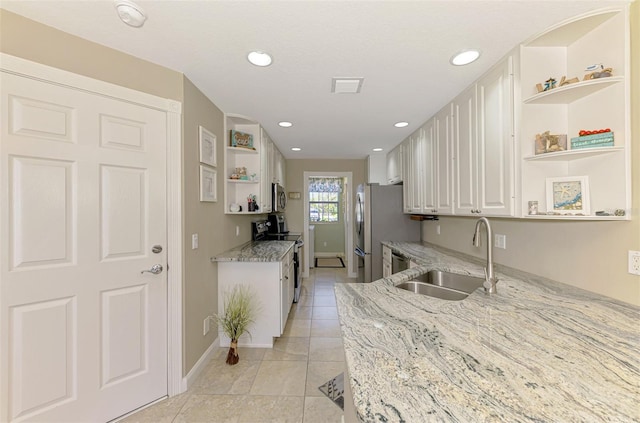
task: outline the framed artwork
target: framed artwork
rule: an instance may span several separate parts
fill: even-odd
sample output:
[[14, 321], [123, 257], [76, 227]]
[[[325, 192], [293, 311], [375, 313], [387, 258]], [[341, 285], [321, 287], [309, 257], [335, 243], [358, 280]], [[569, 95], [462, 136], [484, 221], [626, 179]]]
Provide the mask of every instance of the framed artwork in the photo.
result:
[[584, 215], [590, 215], [589, 185], [587, 176], [574, 176], [572, 177], [554, 177], [546, 179], [546, 190], [547, 212], [553, 214]]
[[199, 126], [199, 161], [210, 166], [217, 167], [216, 152], [216, 147], [217, 137], [212, 133], [206, 129], [202, 126]]
[[216, 170], [207, 166], [200, 165], [200, 202], [217, 202], [217, 174]]
[[230, 130], [230, 144], [232, 147], [245, 148], [255, 150], [253, 143], [253, 135], [251, 134], [241, 132], [234, 130]]

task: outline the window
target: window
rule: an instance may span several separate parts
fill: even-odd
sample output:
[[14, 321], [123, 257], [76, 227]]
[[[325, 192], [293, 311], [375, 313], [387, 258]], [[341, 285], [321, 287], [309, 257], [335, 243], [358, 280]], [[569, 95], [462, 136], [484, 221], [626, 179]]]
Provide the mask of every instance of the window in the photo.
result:
[[309, 218], [310, 222], [318, 222], [322, 223], [339, 222], [340, 208], [340, 203], [342, 188], [342, 178], [310, 178], [309, 182]]
[[340, 193], [318, 192], [311, 192], [309, 199], [310, 215], [309, 217], [311, 222], [339, 222], [339, 217], [340, 203], [339, 199]]

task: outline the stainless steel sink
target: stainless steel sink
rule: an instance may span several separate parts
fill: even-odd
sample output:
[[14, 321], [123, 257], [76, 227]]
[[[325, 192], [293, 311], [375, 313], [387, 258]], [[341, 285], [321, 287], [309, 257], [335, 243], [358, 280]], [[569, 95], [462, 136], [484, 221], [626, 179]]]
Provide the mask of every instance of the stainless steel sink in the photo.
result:
[[465, 299], [469, 294], [467, 293], [446, 288], [423, 282], [415, 281], [409, 281], [396, 285], [397, 288], [445, 300], [457, 301]]
[[413, 280], [424, 282], [442, 287], [464, 292], [468, 294], [472, 293], [478, 288], [483, 286], [484, 279], [482, 278], [436, 270], [432, 270], [427, 273], [415, 278]]
[[413, 280], [396, 285], [397, 288], [445, 300], [458, 301], [464, 299], [478, 288], [483, 286], [484, 280], [481, 278], [435, 270], [432, 270], [427, 273], [417, 277]]

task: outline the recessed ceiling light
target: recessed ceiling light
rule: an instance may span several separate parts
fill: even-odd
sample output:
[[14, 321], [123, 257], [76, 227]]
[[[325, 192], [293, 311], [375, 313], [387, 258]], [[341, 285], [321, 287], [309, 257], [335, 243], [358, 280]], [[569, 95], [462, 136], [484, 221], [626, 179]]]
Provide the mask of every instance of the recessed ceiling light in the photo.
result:
[[456, 66], [460, 66], [469, 64], [473, 62], [478, 59], [480, 55], [480, 51], [473, 49], [464, 50], [457, 53], [452, 56], [450, 60], [450, 63]]
[[258, 51], [254, 51], [249, 53], [247, 57], [250, 63], [254, 64], [254, 65], [263, 67], [268, 66], [272, 63], [272, 59], [270, 55], [264, 52]]
[[292, 147], [291, 150], [294, 151], [301, 151], [301, 148], [297, 147]]
[[124, 23], [130, 26], [138, 28], [142, 27], [147, 18], [143, 9], [139, 6], [133, 2], [128, 0], [116, 0], [114, 4], [119, 17]]
[[409, 124], [410, 123], [403, 121], [401, 121], [394, 124], [394, 126], [398, 128], [402, 128], [408, 126]]
[[292, 127], [294, 125], [290, 122], [286, 121], [282, 121], [277, 124], [280, 126], [286, 128]]
[[375, 152], [379, 152], [384, 150], [381, 148], [373, 148], [374, 153]]

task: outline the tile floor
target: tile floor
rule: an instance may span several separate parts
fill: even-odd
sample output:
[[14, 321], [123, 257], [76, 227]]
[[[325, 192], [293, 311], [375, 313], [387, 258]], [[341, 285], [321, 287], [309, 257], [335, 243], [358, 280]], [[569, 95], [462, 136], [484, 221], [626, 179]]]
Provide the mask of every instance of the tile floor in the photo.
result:
[[273, 422], [328, 423], [341, 421], [342, 410], [320, 392], [318, 387], [344, 370], [344, 356], [333, 288], [335, 283], [355, 282], [354, 278], [348, 280], [346, 269], [315, 268], [310, 270], [310, 278], [303, 280], [300, 301], [292, 307], [283, 336], [277, 339], [273, 349], [239, 348], [240, 362], [234, 366], [224, 364], [227, 348], [219, 348], [192, 387], [186, 393], [170, 398], [134, 414], [121, 421], [126, 423], [159, 422], [185, 423], [206, 422]]

